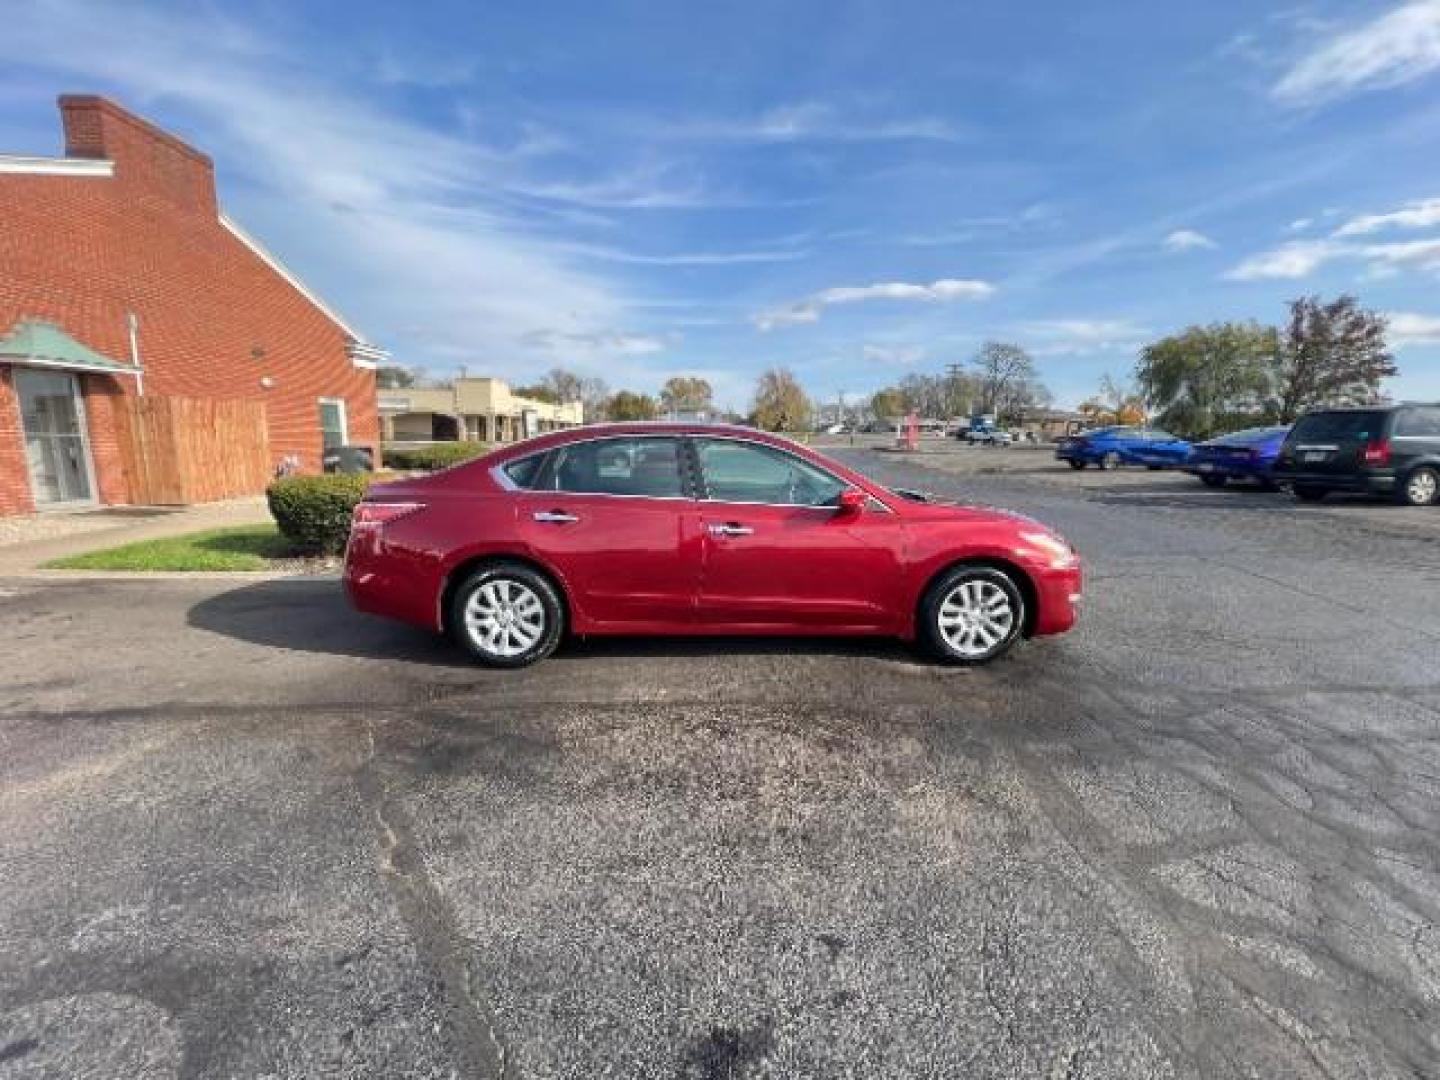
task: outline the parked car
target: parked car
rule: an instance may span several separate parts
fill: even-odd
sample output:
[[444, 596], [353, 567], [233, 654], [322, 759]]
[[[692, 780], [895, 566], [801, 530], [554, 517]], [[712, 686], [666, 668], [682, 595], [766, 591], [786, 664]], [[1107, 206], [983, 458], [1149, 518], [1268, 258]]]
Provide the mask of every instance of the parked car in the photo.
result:
[[357, 608], [449, 633], [478, 660], [496, 666], [519, 667], [550, 655], [564, 635], [644, 634], [887, 635], [920, 642], [941, 661], [970, 664], [994, 660], [1023, 638], [1064, 632], [1074, 624], [1081, 588], [1080, 558], [1069, 544], [1043, 525], [1017, 515], [894, 492], [830, 459], [781, 437], [737, 427], [676, 424], [610, 424], [550, 433], [432, 475], [375, 485], [355, 510], [343, 573], [347, 591]]
[[1317, 410], [1303, 415], [1295, 424], [1280, 449], [1273, 479], [1289, 487], [1301, 501], [1317, 501], [1334, 491], [1360, 492], [1391, 497], [1402, 503], [1416, 506], [1440, 504], [1440, 404], [1404, 404], [1396, 406]]
[[1206, 486], [1221, 487], [1231, 480], [1251, 480], [1268, 490], [1277, 490], [1272, 474], [1276, 458], [1289, 430], [1288, 425], [1246, 429], [1218, 437], [1195, 445], [1183, 470], [1197, 476]]
[[1180, 467], [1188, 460], [1192, 449], [1191, 444], [1169, 433], [1157, 429], [1127, 426], [1115, 426], [1096, 429], [1063, 439], [1057, 444], [1056, 458], [1069, 463], [1073, 469], [1081, 469], [1093, 464], [1102, 469], [1112, 469], [1124, 465], [1142, 465], [1151, 469]]
[[973, 445], [1009, 446], [1013, 440], [1010, 432], [996, 428], [971, 428], [958, 433], [957, 437]]

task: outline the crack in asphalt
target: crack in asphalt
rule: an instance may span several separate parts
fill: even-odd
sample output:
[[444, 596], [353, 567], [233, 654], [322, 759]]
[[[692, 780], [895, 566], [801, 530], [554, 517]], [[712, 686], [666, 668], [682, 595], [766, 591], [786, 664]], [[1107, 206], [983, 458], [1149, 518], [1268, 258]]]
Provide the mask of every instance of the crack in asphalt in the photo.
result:
[[383, 876], [390, 882], [399, 908], [418, 953], [439, 977], [460, 1049], [477, 1080], [511, 1080], [516, 1074], [493, 1012], [485, 998], [466, 955], [471, 952], [440, 889], [425, 870], [424, 861], [405, 816], [394, 804], [379, 770], [374, 721], [365, 720], [365, 756], [354, 775], [358, 792], [374, 817], [379, 843], [379, 864]]

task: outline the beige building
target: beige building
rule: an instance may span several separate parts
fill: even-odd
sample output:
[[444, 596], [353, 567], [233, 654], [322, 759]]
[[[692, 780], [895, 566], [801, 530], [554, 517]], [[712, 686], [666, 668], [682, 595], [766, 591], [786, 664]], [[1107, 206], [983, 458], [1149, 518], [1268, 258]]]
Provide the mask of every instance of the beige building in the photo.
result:
[[383, 442], [390, 443], [459, 441], [509, 442], [551, 431], [579, 426], [583, 420], [583, 406], [578, 402], [554, 404], [516, 395], [502, 379], [487, 377], [464, 377], [445, 387], [379, 390], [379, 405]]

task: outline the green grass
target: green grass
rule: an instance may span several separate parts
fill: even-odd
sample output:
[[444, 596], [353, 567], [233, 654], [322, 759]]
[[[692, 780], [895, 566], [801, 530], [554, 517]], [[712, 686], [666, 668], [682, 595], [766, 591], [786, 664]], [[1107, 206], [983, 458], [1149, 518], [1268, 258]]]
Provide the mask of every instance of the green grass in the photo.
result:
[[269, 569], [273, 560], [295, 557], [292, 547], [272, 524], [215, 529], [184, 535], [137, 542], [116, 547], [58, 559], [45, 565], [50, 569], [141, 571], [247, 571]]

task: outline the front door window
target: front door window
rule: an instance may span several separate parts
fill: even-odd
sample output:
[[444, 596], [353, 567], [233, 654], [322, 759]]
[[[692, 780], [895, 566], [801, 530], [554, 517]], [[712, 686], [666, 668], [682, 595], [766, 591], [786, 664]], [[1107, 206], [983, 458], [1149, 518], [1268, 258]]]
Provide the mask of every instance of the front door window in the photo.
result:
[[65, 374], [20, 368], [15, 370], [15, 381], [20, 403], [29, 470], [36, 503], [41, 507], [90, 501], [93, 497], [88, 449], [75, 377]]

